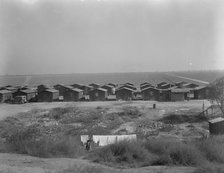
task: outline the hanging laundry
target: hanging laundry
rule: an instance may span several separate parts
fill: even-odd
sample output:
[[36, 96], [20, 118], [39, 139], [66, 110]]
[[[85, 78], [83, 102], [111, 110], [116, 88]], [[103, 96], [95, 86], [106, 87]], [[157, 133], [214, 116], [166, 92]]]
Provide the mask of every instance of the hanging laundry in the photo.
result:
[[118, 142], [126, 140], [128, 141], [132, 140], [136, 140], [137, 138], [136, 134], [131, 134], [133, 135], [93, 135], [93, 142], [99, 145], [100, 146], [104, 146]]
[[89, 135], [81, 135], [81, 142], [84, 144], [82, 145], [86, 144], [87, 140], [89, 139]]

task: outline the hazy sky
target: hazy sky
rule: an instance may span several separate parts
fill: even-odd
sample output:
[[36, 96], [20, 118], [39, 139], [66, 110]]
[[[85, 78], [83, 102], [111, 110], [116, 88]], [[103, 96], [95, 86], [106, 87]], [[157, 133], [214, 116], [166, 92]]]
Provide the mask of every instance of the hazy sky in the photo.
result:
[[186, 70], [224, 69], [224, 1], [220, 0], [0, 0], [0, 74], [21, 74], [66, 73], [131, 72]]

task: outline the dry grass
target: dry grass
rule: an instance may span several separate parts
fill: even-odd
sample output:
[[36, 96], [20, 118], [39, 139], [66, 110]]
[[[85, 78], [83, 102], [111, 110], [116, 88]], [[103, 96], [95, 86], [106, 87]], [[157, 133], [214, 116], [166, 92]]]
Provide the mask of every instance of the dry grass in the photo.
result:
[[127, 167], [140, 167], [142, 166], [151, 165], [157, 157], [154, 154], [147, 152], [143, 145], [144, 144], [139, 141], [130, 142], [128, 141], [121, 141], [123, 142], [116, 143], [102, 148], [97, 150], [91, 154], [90, 153], [90, 158], [95, 162], [101, 163], [105, 163], [109, 165]]
[[26, 154], [34, 156], [43, 157], [77, 157], [84, 154], [84, 150], [81, 146], [80, 142], [76, 137], [68, 136], [59, 136], [61, 135], [55, 136], [45, 136], [41, 135], [39, 129], [34, 126], [30, 126], [17, 130], [15, 130], [13, 134], [7, 138], [6, 139], [7, 150], [11, 152], [14, 152], [22, 154]]
[[201, 141], [197, 143], [198, 147], [204, 154], [207, 160], [211, 162], [218, 162], [223, 164], [224, 162], [224, 136], [222, 135], [218, 136], [212, 136], [209, 138]]
[[209, 163], [208, 164], [201, 166], [194, 171], [193, 173], [224, 173], [224, 165], [220, 165]]
[[167, 124], [179, 124], [188, 122], [189, 123], [194, 123], [203, 122], [207, 121], [207, 119], [204, 115], [200, 114], [196, 115], [190, 115], [180, 114], [182, 115], [176, 114], [172, 114], [168, 115], [164, 117], [159, 120], [160, 121]]

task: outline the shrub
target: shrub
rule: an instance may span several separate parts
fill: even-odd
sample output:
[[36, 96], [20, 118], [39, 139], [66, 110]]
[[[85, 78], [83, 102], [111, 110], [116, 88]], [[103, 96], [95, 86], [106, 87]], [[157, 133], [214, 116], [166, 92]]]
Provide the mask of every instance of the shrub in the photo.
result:
[[201, 150], [205, 155], [206, 159], [212, 162], [217, 162], [224, 163], [224, 149], [223, 151], [224, 145], [224, 136], [219, 135], [221, 136], [213, 136], [207, 139], [205, 139], [199, 142], [198, 143], [197, 145], [200, 151]]
[[91, 155], [92, 160], [96, 162], [113, 163], [115, 163], [121, 165], [138, 166], [143, 166], [150, 165], [156, 160], [156, 156], [148, 152], [147, 151], [144, 147], [142, 143], [143, 142], [137, 141], [122, 141], [117, 143], [106, 146], [98, 150]]
[[171, 164], [176, 165], [193, 166], [202, 164], [204, 161], [204, 159], [200, 151], [192, 144], [186, 144], [179, 142], [173, 141], [166, 139], [154, 139], [146, 142], [145, 145], [146, 149], [150, 152], [157, 154], [159, 157], [157, 161], [153, 163], [154, 165], [158, 164], [159, 165], [167, 165]]
[[28, 154], [33, 156], [44, 157], [54, 157], [52, 156], [61, 157], [75, 157], [79, 156], [84, 153], [84, 149], [81, 146], [79, 140], [78, 141], [75, 137], [63, 136], [41, 136], [41, 135], [40, 131], [36, 128], [32, 126], [30, 127], [26, 127], [20, 130], [15, 131], [10, 137], [8, 137], [6, 141], [8, 148], [9, 151], [24, 154]]
[[169, 149], [168, 153], [171, 159], [173, 164], [178, 165], [190, 166], [194, 166], [202, 164], [204, 161], [204, 160], [199, 150], [196, 149], [193, 145], [189, 144], [189, 145], [181, 143], [176, 143], [176, 144], [171, 146]]
[[183, 115], [172, 114], [168, 115], [164, 117], [159, 120], [160, 121], [167, 124], [177, 124], [189, 122], [190, 123], [202, 122], [207, 120], [207, 118], [203, 115], [202, 114], [196, 115]]
[[121, 118], [127, 117], [132, 119], [139, 118], [141, 115], [142, 117], [142, 114], [139, 109], [138, 107], [126, 106], [124, 108], [123, 106], [123, 111], [119, 113], [118, 112], [119, 116], [123, 117]]

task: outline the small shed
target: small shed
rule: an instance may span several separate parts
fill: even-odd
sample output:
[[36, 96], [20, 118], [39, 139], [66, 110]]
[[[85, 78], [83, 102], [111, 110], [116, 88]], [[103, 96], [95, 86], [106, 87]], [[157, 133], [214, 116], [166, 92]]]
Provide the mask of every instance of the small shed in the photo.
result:
[[44, 91], [48, 89], [52, 89], [53, 88], [48, 85], [44, 85], [42, 84], [37, 86], [37, 91], [38, 93]]
[[67, 90], [65, 91], [63, 97], [64, 101], [79, 101], [83, 96], [83, 90], [76, 88], [72, 88], [74, 89]]
[[154, 100], [158, 101], [159, 99], [160, 93], [159, 89], [151, 87], [146, 87], [148, 88], [143, 88], [141, 91], [142, 99], [145, 100]]
[[104, 85], [100, 88], [106, 89], [108, 93], [108, 95], [114, 95], [115, 93], [115, 87], [114, 87], [110, 85]]
[[105, 101], [107, 99], [108, 93], [107, 95], [107, 90], [102, 88], [97, 88], [93, 90], [92, 90], [89, 92], [90, 100], [95, 101]]
[[220, 117], [214, 119], [210, 120], [209, 121], [209, 128], [210, 134], [215, 135], [224, 134], [224, 118]]
[[115, 91], [116, 96], [118, 100], [132, 100], [134, 96], [134, 90], [130, 88], [126, 87], [122, 87], [118, 89]]
[[159, 97], [159, 101], [170, 101], [171, 99], [171, 89], [159, 89], [160, 94]]
[[38, 92], [38, 102], [50, 102], [59, 100], [59, 91], [54, 89], [47, 89], [45, 90], [44, 90], [40, 92]]
[[179, 88], [173, 88], [175, 89], [171, 89], [171, 101], [185, 101], [183, 100], [187, 99], [188, 93], [190, 93], [190, 90], [189, 89]]
[[89, 92], [94, 89], [93, 88], [92, 86], [82, 85], [84, 86], [80, 86], [79, 89], [83, 90], [83, 94], [85, 95], [89, 95]]
[[26, 100], [29, 101], [34, 101], [37, 95], [37, 91], [35, 90], [30, 89], [27, 89], [23, 90], [18, 90], [17, 92], [13, 93], [13, 97], [20, 96], [26, 96]]
[[194, 89], [194, 98], [197, 99], [209, 99], [210, 89], [208, 86], [200, 86], [195, 88]]
[[1, 103], [6, 102], [11, 100], [13, 96], [11, 91], [7, 90], [0, 90], [0, 101]]
[[74, 89], [73, 86], [66, 85], [60, 84], [58, 84], [54, 86], [54, 90], [55, 89], [59, 91], [59, 96], [64, 96], [64, 93], [69, 91], [73, 89]]

